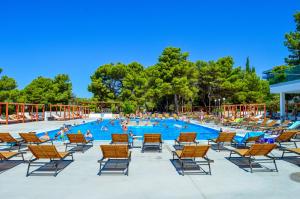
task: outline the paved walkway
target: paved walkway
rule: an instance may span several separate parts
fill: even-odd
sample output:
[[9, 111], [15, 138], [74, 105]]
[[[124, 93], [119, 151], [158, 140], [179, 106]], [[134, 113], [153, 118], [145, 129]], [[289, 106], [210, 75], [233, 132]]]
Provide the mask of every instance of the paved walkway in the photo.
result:
[[9, 132], [14, 136], [18, 137], [19, 136], [18, 133], [23, 132], [31, 132], [31, 131], [39, 133], [42, 132], [54, 130], [58, 129], [64, 125], [62, 124], [82, 124], [84, 120], [86, 122], [97, 120], [95, 119], [89, 118], [91, 119], [81, 119], [62, 121], [43, 121], [33, 122], [21, 123], [6, 125], [1, 125], [0, 128], [0, 132]]
[[[208, 156], [215, 161], [212, 165], [212, 175], [179, 175], [172, 163], [172, 155], [170, 151], [173, 150], [172, 142], [165, 142], [163, 145], [163, 153], [149, 152], [141, 153], [140, 148], [136, 148], [132, 149], [132, 160], [130, 164], [129, 176], [125, 176], [121, 174], [104, 174], [100, 176], [97, 175], [99, 167], [97, 160], [102, 156], [98, 146], [105, 142], [96, 142], [93, 148], [88, 149], [85, 153], [76, 153], [74, 156], [75, 160], [59, 173], [57, 177], [47, 176], [33, 176], [25, 177], [27, 164], [23, 163], [0, 173], [0, 194], [1, 198], [12, 198], [16, 199], [27, 198], [33, 199], [37, 198], [50, 199], [56, 198], [73, 199], [77, 199], [87, 198], [91, 199], [102, 198], [108, 199], [112, 198], [135, 199], [151, 199], [182, 198], [187, 199], [191, 198], [200, 199], [230, 199], [241, 198], [245, 199], [262, 198], [282, 199], [287, 198], [298, 198], [300, 183], [295, 181], [291, 180], [291, 176], [296, 176], [300, 174], [299, 160], [298, 165], [290, 163], [284, 160], [277, 160], [279, 172], [259, 172], [251, 173], [244, 170], [226, 158], [230, 153], [226, 151], [217, 152], [211, 149]], [[60, 143], [55, 143], [60, 150], [64, 150], [64, 146]], [[8, 164], [0, 163], [0, 168], [9, 167]], [[279, 155], [281, 154], [278, 150], [274, 155]], [[32, 156], [28, 153], [26, 159]], [[274, 165], [266, 165], [270, 167]]]

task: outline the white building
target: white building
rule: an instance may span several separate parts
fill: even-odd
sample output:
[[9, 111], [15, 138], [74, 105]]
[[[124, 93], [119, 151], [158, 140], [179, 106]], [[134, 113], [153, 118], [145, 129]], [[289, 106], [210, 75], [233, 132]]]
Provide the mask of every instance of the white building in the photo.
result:
[[286, 108], [285, 103], [286, 105], [285, 95], [288, 93], [300, 93], [300, 80], [292, 80], [294, 81], [289, 81], [281, 83], [278, 83], [270, 86], [270, 91], [271, 93], [275, 93], [280, 94], [280, 116], [283, 117], [285, 116], [286, 112]]

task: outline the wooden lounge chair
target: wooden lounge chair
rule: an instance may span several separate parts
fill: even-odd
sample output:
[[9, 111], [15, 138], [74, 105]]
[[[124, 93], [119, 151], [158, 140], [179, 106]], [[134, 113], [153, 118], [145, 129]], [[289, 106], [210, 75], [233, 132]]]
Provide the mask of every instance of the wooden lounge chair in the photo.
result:
[[208, 144], [210, 144], [210, 142], [212, 142], [216, 143], [219, 151], [220, 151], [220, 147], [224, 145], [224, 143], [230, 143], [230, 145], [234, 143], [234, 138], [236, 134], [235, 132], [221, 132], [217, 138], [216, 139], [212, 139], [208, 140]]
[[296, 140], [293, 140], [293, 139], [299, 131], [295, 130], [291, 130], [289, 131], [285, 131], [282, 133], [277, 137], [276, 136], [275, 142], [277, 142], [278, 143], [280, 147], [282, 147], [282, 143], [285, 143], [290, 142], [294, 143], [295, 147], [297, 148]]
[[[275, 159], [274, 157], [268, 155], [271, 151], [277, 147], [277, 145], [275, 144], [254, 144], [248, 149], [236, 149], [231, 151], [230, 154], [229, 159], [231, 158], [232, 154], [236, 154], [242, 157], [247, 159], [250, 168], [251, 174], [253, 171], [253, 163], [256, 161], [261, 161], [266, 162], [264, 161], [270, 160], [274, 163], [275, 167], [275, 169], [271, 169], [269, 170], [274, 171], [278, 172], [278, 171]], [[268, 158], [266, 159], [256, 159], [254, 158], [259, 156], [262, 156]]]
[[129, 138], [128, 134], [112, 134], [112, 139], [111, 144], [121, 144], [130, 145]]
[[51, 164], [55, 167], [55, 171], [54, 175], [55, 177], [58, 173], [58, 167], [59, 163], [66, 159], [66, 158], [70, 156], [72, 161], [74, 160], [73, 157], [73, 153], [71, 152], [58, 152], [55, 146], [53, 145], [29, 145], [28, 147], [31, 152], [33, 155], [33, 156], [28, 162], [28, 166], [26, 176], [29, 176], [30, 174], [30, 167], [33, 166], [41, 166], [42, 162], [35, 162], [40, 159], [49, 160]]
[[31, 132], [29, 133], [19, 133], [19, 134], [23, 140], [25, 142], [23, 143], [30, 144], [37, 144], [37, 145], [49, 142], [51, 142], [52, 146], [53, 145], [53, 141], [51, 139], [49, 140], [43, 140], [38, 137], [35, 133]]
[[[128, 176], [129, 170], [129, 164], [131, 160], [131, 153], [128, 149], [128, 145], [100, 145], [103, 157], [98, 161], [100, 163], [100, 167], [98, 175], [101, 175], [102, 171], [105, 170], [105, 164], [108, 163], [110, 162], [108, 161], [114, 161], [114, 165], [115, 164], [119, 161], [122, 164], [126, 163], [125, 164], [125, 170], [123, 170], [124, 174]], [[115, 168], [111, 168], [113, 169], [107, 169], [110, 171], [118, 170]]]
[[[283, 151], [282, 155], [282, 159], [286, 153], [294, 153], [298, 155], [295, 157], [300, 157], [300, 148], [285, 148]], [[290, 157], [292, 156], [287, 156]], [[292, 157], [294, 157], [293, 155]]]
[[253, 136], [245, 138], [242, 142], [243, 143], [239, 143], [234, 140], [234, 141], [236, 145], [237, 147], [237, 145], [241, 145], [241, 144], [245, 146], [243, 147], [247, 147], [247, 144], [252, 143], [256, 143], [261, 139], [263, 135], [258, 135], [260, 136]]
[[271, 130], [277, 125], [277, 121], [275, 120], [274, 120], [270, 121], [270, 122], [265, 124], [265, 126], [263, 126], [259, 127], [259, 130], [265, 130], [263, 131]]
[[187, 133], [181, 132], [178, 138], [176, 139], [175, 140], [175, 145], [178, 144], [178, 145], [189, 144], [196, 144], [199, 142], [196, 142], [196, 139], [197, 133], [193, 132], [189, 132]]
[[162, 143], [161, 134], [144, 134], [144, 138], [142, 148], [142, 152], [144, 152], [146, 148], [154, 148], [154, 147], [158, 149], [160, 153], [162, 150]]
[[[189, 165], [192, 166], [193, 166], [197, 165], [198, 171], [200, 168], [202, 172], [199, 173], [203, 173], [211, 175], [211, 170], [210, 163], [214, 161], [211, 160], [207, 157], [207, 153], [210, 147], [210, 145], [193, 145], [195, 146], [189, 145], [185, 145], [182, 150], [179, 150], [173, 151], [173, 160], [175, 159], [175, 155], [177, 157], [180, 163], [182, 174], [183, 176], [185, 173], [185, 167], [186, 169]], [[208, 172], [201, 168], [200, 165], [207, 165], [209, 169], [209, 171]], [[195, 160], [199, 158], [204, 159], [204, 161], [197, 161]]]
[[0, 141], [3, 143], [5, 143], [9, 145], [10, 147], [9, 146], [9, 151], [11, 151], [12, 150], [15, 145], [16, 147], [17, 145], [19, 152], [23, 141], [24, 140], [14, 138], [10, 133], [0, 133]]
[[8, 160], [19, 155], [21, 155], [23, 161], [25, 161], [24, 158], [23, 152], [16, 152], [4, 151], [0, 151], [0, 160], [3, 161]]
[[247, 129], [256, 130], [260, 128], [261, 127], [265, 127], [267, 123], [269, 120], [269, 118], [264, 118], [262, 122], [261, 121], [260, 125], [258, 120], [251, 124], [250, 122], [249, 125], [248, 124]]
[[84, 135], [82, 134], [67, 134], [67, 135], [69, 142], [66, 143], [66, 146], [65, 151], [67, 151], [68, 147], [79, 147], [81, 150], [83, 154], [84, 151], [84, 147], [88, 145], [89, 143], [91, 147], [92, 145], [93, 147], [93, 140], [89, 140], [85, 139]]

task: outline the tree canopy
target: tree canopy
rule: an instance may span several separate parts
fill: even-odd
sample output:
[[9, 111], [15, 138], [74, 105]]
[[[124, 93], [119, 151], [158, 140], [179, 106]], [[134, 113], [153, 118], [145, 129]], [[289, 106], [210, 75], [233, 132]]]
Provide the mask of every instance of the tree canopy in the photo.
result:
[[[0, 101], [15, 101], [18, 95], [19, 95], [19, 91], [17, 89], [17, 82], [12, 78], [5, 75], [2, 75], [0, 79]], [[0, 68], [0, 74], [3, 72], [2, 68]]]
[[296, 30], [293, 32], [287, 33], [285, 36], [285, 41], [284, 43], [286, 47], [287, 47], [291, 54], [286, 58], [285, 57], [285, 62], [289, 65], [293, 66], [296, 65], [300, 65], [300, 12], [298, 12], [294, 15], [294, 19], [296, 24]]
[[70, 81], [69, 76], [64, 74], [60, 74], [56, 76], [55, 75], [54, 79], [42, 77], [39, 77], [33, 80], [30, 84], [26, 86], [22, 92], [23, 94], [24, 100], [25, 102], [34, 103], [39, 103], [46, 104], [50, 103], [54, 104], [59, 103], [67, 104], [70, 99], [72, 95], [72, 85]]
[[118, 63], [115, 64], [111, 63], [100, 66], [91, 77], [91, 82], [87, 89], [94, 94], [94, 99], [108, 101], [106, 100], [120, 101], [126, 110], [135, 110], [141, 108], [149, 110], [166, 111], [171, 111], [178, 112], [181, 106], [209, 106], [214, 105], [214, 99], [226, 98], [227, 103], [249, 103], [262, 102], [269, 97], [269, 86], [268, 82], [260, 79], [255, 72], [255, 67], [250, 67], [250, 59], [247, 58], [245, 69], [241, 67], [234, 67], [234, 62], [232, 57], [225, 57], [221, 58], [216, 61], [200, 61], [193, 62], [189, 60], [189, 53], [182, 52], [180, 48], [170, 47], [166, 47], [159, 57], [157, 63], [147, 68], [136, 62], [128, 64]]

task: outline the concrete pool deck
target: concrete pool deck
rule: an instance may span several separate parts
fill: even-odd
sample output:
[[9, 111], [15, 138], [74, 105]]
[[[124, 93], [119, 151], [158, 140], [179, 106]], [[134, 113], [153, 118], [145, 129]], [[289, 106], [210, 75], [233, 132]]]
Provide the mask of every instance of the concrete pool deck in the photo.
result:
[[97, 120], [92, 118], [88, 118], [86, 119], [81, 119], [62, 121], [43, 121], [33, 122], [21, 123], [6, 125], [1, 125], [0, 128], [0, 132], [8, 132], [12, 134], [13, 136], [18, 137], [20, 132], [37, 132], [37, 133], [54, 130], [58, 129], [64, 125], [64, 124], [71, 125], [77, 124], [75, 125], [81, 124], [84, 122], [82, 121], [89, 122]]
[[[106, 141], [96, 141], [93, 147], [89, 149], [84, 153], [78, 152], [74, 154], [74, 161], [67, 166], [59, 173], [57, 177], [47, 176], [33, 176], [25, 177], [27, 167], [27, 163], [22, 163], [18, 161], [6, 162], [0, 163], [0, 197], [17, 199], [22, 198], [28, 198], [32, 199], [39, 198], [47, 199], [60, 198], [72, 199], [77, 198], [125, 198], [149, 199], [166, 198], [182, 198], [213, 199], [226, 198], [230, 199], [241, 198], [249, 199], [258, 198], [271, 198], [273, 199], [294, 198], [299, 194], [300, 182], [300, 158], [284, 159], [277, 160], [277, 165], [280, 172], [257, 172], [251, 173], [246, 171], [243, 162], [236, 159], [228, 160], [229, 151], [216, 152], [215, 150], [210, 149], [207, 156], [215, 162], [211, 164], [212, 170], [212, 175], [187, 175], [183, 176], [178, 173], [172, 162], [173, 141], [165, 141], [163, 145], [163, 149], [162, 153], [154, 152], [149, 152], [141, 153], [141, 148], [132, 148], [132, 160], [129, 167], [129, 176], [118, 174], [104, 174], [98, 177], [99, 165], [96, 161], [102, 156], [98, 145], [109, 143]], [[40, 132], [47, 131], [59, 128], [64, 124], [82, 123], [82, 120], [75, 120], [71, 121], [55, 121], [19, 124], [4, 126], [0, 126], [0, 132], [12, 132], [16, 137], [19, 132], [35, 131]], [[64, 151], [65, 147], [62, 142], [54, 142], [60, 151]], [[26, 160], [31, 158], [32, 154], [28, 152], [24, 155]], [[273, 155], [280, 157], [281, 151], [275, 150]], [[210, 124], [203, 125], [209, 127], [220, 128]], [[268, 167], [273, 168], [273, 164], [262, 164]], [[134, 145], [141, 145], [140, 140]], [[15, 158], [12, 160], [18, 160], [21, 158]], [[91, 121], [92, 119], [84, 121]], [[208, 142], [201, 142], [205, 144]]]
[[[212, 164], [212, 175], [179, 175], [171, 161], [172, 158], [173, 142], [169, 141], [164, 141], [162, 153], [154, 152], [149, 152], [141, 153], [141, 148], [136, 148], [132, 149], [132, 160], [129, 167], [129, 176], [118, 174], [105, 174], [98, 176], [99, 165], [96, 161], [102, 156], [98, 145], [108, 143], [108, 142], [97, 141], [92, 148], [88, 149], [85, 153], [78, 152], [74, 154], [74, 161], [64, 168], [56, 177], [48, 176], [33, 176], [25, 177], [27, 167], [27, 163], [22, 163], [10, 169], [0, 172], [0, 194], [1, 198], [28, 198], [32, 199], [39, 198], [47, 199], [60, 198], [70, 199], [79, 198], [125, 198], [149, 199], [166, 198], [182, 198], [213, 199], [226, 198], [230, 199], [239, 198], [251, 199], [256, 198], [273, 198], [271, 199], [295, 198], [299, 193], [300, 183], [292, 180], [291, 176], [300, 174], [300, 162], [298, 158], [298, 164], [293, 164], [284, 160], [277, 160], [279, 172], [257, 172], [251, 173], [246, 171], [227, 159], [229, 152], [225, 151], [217, 152], [211, 149], [208, 154], [209, 158], [215, 160]], [[55, 143], [59, 150], [64, 150], [64, 145], [61, 143]], [[5, 165], [0, 166], [1, 170], [5, 167], [9, 167], [7, 163], [0, 163]], [[28, 159], [32, 156], [28, 152], [24, 159]], [[276, 150], [274, 155], [278, 156], [282, 153]], [[274, 165], [266, 165], [271, 168]]]

